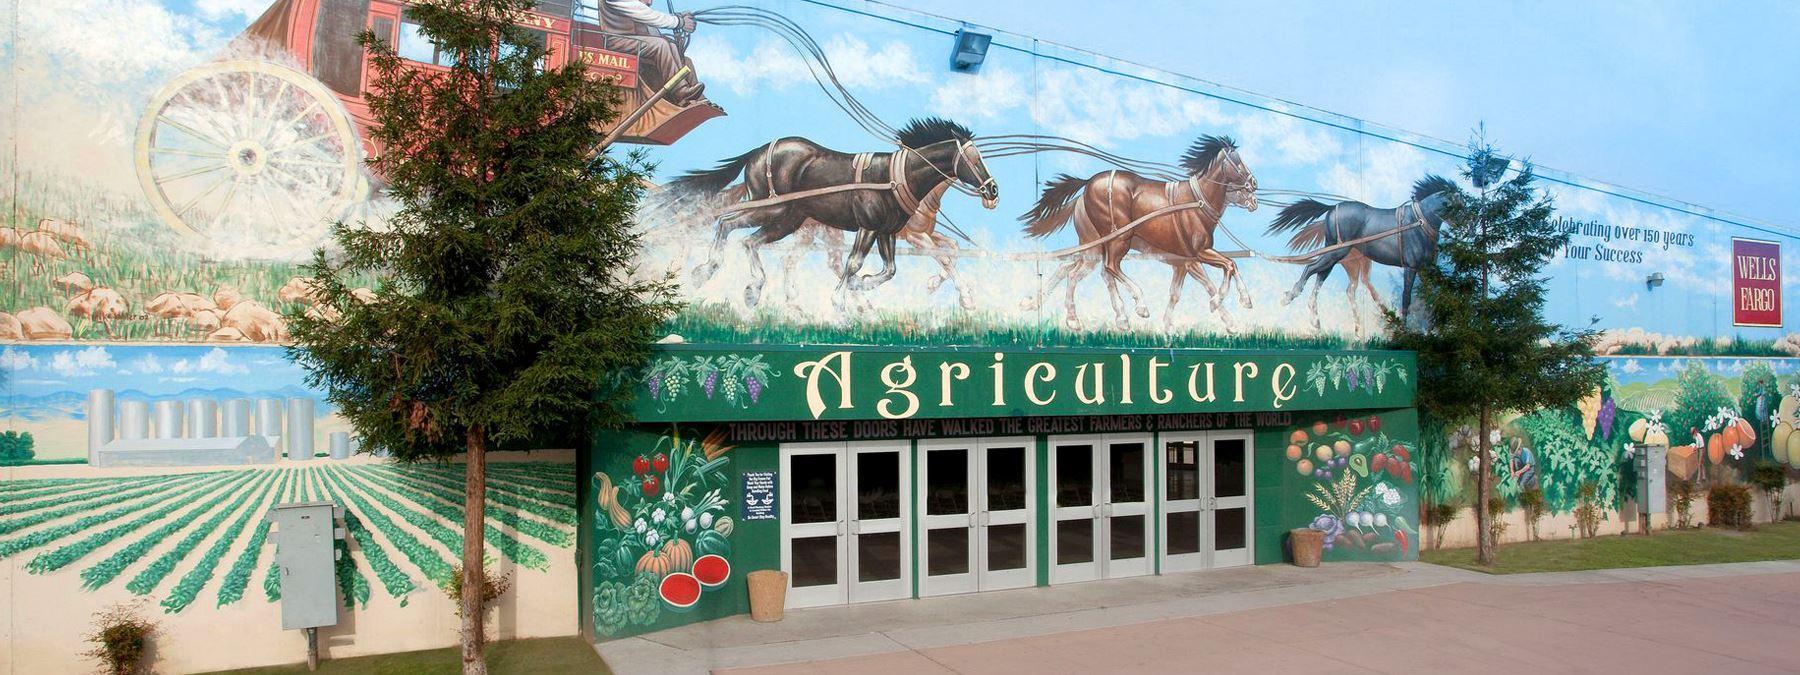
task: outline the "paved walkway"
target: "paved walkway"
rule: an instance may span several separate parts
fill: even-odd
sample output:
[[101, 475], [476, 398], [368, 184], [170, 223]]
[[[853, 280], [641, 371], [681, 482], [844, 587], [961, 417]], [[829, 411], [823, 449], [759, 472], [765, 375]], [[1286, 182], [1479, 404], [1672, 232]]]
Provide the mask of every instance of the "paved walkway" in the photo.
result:
[[1100, 582], [968, 596], [792, 611], [782, 623], [759, 625], [740, 616], [602, 644], [600, 651], [615, 672], [696, 672], [747, 667], [747, 672], [1005, 673], [1032, 672], [1520, 672], [1800, 672], [1800, 561], [1787, 561], [1495, 577], [1429, 565], [1331, 564], [1315, 570], [1278, 566]]

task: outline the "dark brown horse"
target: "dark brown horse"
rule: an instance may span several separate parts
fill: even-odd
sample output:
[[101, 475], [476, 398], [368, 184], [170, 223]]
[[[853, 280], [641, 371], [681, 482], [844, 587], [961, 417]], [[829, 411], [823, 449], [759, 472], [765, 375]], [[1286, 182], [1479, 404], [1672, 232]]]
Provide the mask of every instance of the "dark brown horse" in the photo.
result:
[[[1211, 292], [1211, 306], [1229, 330], [1233, 327], [1221, 304], [1236, 280], [1242, 307], [1251, 308], [1251, 300], [1237, 276], [1236, 262], [1215, 250], [1214, 232], [1228, 204], [1253, 211], [1257, 208], [1255, 179], [1229, 137], [1202, 136], [1180, 160], [1189, 179], [1172, 182], [1156, 181], [1127, 170], [1108, 170], [1083, 179], [1063, 174], [1050, 181], [1034, 208], [1020, 218], [1029, 237], [1046, 237], [1074, 221], [1080, 245], [1062, 252], [1067, 259], [1037, 293], [1022, 304], [1025, 309], [1035, 309], [1058, 284], [1067, 282], [1065, 325], [1075, 331], [1081, 327], [1074, 300], [1078, 283], [1100, 265], [1118, 325], [1122, 328], [1129, 320], [1117, 286], [1123, 282], [1140, 317], [1150, 316], [1142, 302], [1140, 289], [1121, 270], [1122, 261], [1132, 249], [1158, 256], [1173, 268], [1165, 323], [1169, 328], [1186, 277], [1193, 276]], [[1202, 264], [1219, 268], [1224, 275], [1221, 287], [1216, 287], [1199, 271]]]
[[[842, 265], [834, 303], [842, 313], [851, 299], [890, 280], [896, 273], [895, 244], [927, 199], [946, 185], [978, 197], [989, 210], [997, 205], [998, 187], [973, 143], [973, 135], [959, 124], [938, 117], [912, 121], [898, 133], [899, 150], [882, 153], [843, 153], [797, 137], [782, 138], [728, 160], [714, 170], [690, 172], [670, 184], [674, 195], [741, 195], [749, 201], [730, 206], [717, 220], [717, 230], [708, 260], [693, 270], [693, 285], [703, 284], [717, 271], [728, 235], [736, 229], [757, 229], [742, 242], [751, 262], [752, 279], [745, 290], [746, 306], [757, 306], [766, 277], [760, 260], [760, 246], [786, 238], [810, 222], [857, 235]], [[877, 248], [885, 268], [873, 276], [859, 274], [871, 248]], [[741, 176], [742, 186], [730, 185]]]

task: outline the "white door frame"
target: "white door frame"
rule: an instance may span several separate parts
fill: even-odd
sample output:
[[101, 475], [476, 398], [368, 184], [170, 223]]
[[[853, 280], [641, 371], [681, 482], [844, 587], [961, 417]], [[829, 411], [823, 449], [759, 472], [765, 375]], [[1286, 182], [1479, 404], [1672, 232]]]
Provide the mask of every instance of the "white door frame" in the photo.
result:
[[[1063, 583], [1149, 574], [1151, 570], [1151, 512], [1156, 448], [1150, 433], [1117, 433], [1056, 436], [1049, 437], [1049, 468], [1047, 489], [1051, 490], [1050, 547], [1051, 583]], [[1086, 506], [1056, 506], [1058, 478], [1058, 446], [1088, 445], [1091, 449], [1093, 504]], [[1114, 503], [1111, 494], [1110, 457], [1111, 446], [1118, 443], [1141, 443], [1144, 448], [1145, 493], [1141, 502]], [[1056, 562], [1060, 542], [1056, 532], [1059, 522], [1088, 519], [1093, 523], [1093, 560], [1083, 563], [1060, 564]], [[1111, 560], [1110, 540], [1113, 517], [1143, 515], [1145, 551], [1141, 559]]]
[[[1254, 438], [1251, 430], [1168, 432], [1160, 435], [1156, 464], [1163, 525], [1160, 529], [1158, 547], [1162, 572], [1180, 572], [1251, 564], [1254, 559]], [[1196, 500], [1171, 500], [1167, 491], [1167, 447], [1169, 443], [1197, 442], [1198, 489]], [[1214, 495], [1215, 475], [1215, 445], [1222, 440], [1242, 440], [1244, 449], [1244, 496], [1219, 498]], [[1197, 512], [1199, 549], [1196, 553], [1168, 554], [1168, 514], [1182, 512]], [[1214, 522], [1218, 509], [1243, 508], [1245, 512], [1245, 548], [1217, 552]]]
[[[920, 440], [917, 445], [919, 477], [915, 498], [919, 504], [919, 593], [920, 597], [1033, 586], [1036, 580], [1035, 541], [1035, 467], [1036, 437], [1003, 437], [999, 438], [969, 438]], [[929, 514], [930, 460], [932, 452], [964, 451], [967, 498], [966, 511], [959, 513]], [[1018, 448], [1023, 450], [1026, 492], [1024, 508], [993, 513], [987, 489], [990, 449]], [[934, 576], [930, 574], [930, 531], [964, 528], [968, 537], [966, 573]], [[1026, 535], [1026, 568], [994, 571], [988, 568], [989, 528], [996, 525], [1024, 525]]]
[[[912, 563], [911, 558], [911, 480], [912, 454], [909, 440], [818, 443], [787, 443], [781, 445], [779, 470], [780, 558], [781, 569], [789, 574], [786, 607], [806, 607], [903, 598], [911, 596]], [[832, 522], [795, 524], [793, 518], [792, 457], [806, 455], [829, 455], [835, 458], [836, 520]], [[863, 455], [878, 452], [894, 452], [898, 454], [900, 512], [897, 518], [862, 520], [857, 513], [859, 488], [855, 483], [857, 463]], [[799, 588], [794, 587], [792, 539], [831, 536], [836, 538], [836, 580], [834, 584]], [[856, 539], [860, 534], [899, 533], [900, 575], [898, 579], [869, 582], [856, 581], [859, 559]]]

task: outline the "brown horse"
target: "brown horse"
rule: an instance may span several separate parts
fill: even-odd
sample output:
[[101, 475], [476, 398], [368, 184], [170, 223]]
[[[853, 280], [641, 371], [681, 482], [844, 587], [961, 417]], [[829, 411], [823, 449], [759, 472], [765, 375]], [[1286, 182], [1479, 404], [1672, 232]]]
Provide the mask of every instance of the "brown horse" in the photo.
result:
[[[941, 200], [949, 185], [940, 185], [922, 199], [900, 234], [900, 239], [938, 263], [941, 271], [926, 281], [926, 294], [934, 294], [946, 283], [953, 284], [957, 292], [959, 304], [964, 310], [974, 310], [974, 301], [970, 289], [956, 278], [955, 265], [960, 249], [955, 240], [937, 231], [937, 215], [941, 207]], [[794, 294], [799, 285], [793, 282], [794, 271], [809, 249], [823, 246], [831, 269], [841, 268], [845, 250], [843, 232], [809, 220], [791, 239], [795, 244], [783, 261], [787, 281], [786, 286], [789, 304], [795, 304]]]
[[[1236, 280], [1242, 307], [1251, 308], [1251, 299], [1237, 276], [1236, 262], [1214, 249], [1214, 232], [1228, 204], [1253, 212], [1257, 207], [1255, 177], [1244, 163], [1230, 137], [1202, 135], [1180, 161], [1189, 174], [1188, 180], [1172, 182], [1154, 181], [1127, 170], [1108, 170], [1084, 180], [1064, 174], [1050, 181], [1034, 208], [1020, 218], [1029, 237], [1045, 237], [1074, 221], [1080, 245], [1064, 252], [1067, 259], [1040, 290], [1021, 307], [1035, 310], [1057, 285], [1067, 281], [1065, 324], [1073, 331], [1081, 328], [1075, 305], [1076, 286], [1100, 264], [1118, 326], [1123, 327], [1129, 321], [1117, 286], [1123, 282], [1140, 317], [1149, 317], [1149, 311], [1142, 303], [1140, 288], [1122, 272], [1122, 260], [1134, 248], [1161, 258], [1173, 269], [1164, 330], [1170, 327], [1186, 276], [1194, 276], [1211, 294], [1211, 306], [1230, 331], [1233, 324], [1221, 305]], [[1221, 287], [1216, 287], [1199, 271], [1202, 264], [1219, 268], [1224, 274]]]

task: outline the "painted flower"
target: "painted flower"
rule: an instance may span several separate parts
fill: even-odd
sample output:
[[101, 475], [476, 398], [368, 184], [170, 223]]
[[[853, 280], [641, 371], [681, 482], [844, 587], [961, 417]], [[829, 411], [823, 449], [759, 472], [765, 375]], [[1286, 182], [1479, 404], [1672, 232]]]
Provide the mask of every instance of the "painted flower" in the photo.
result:
[[674, 503], [675, 499], [675, 496], [673, 492], [665, 492], [662, 499], [666, 503]]
[[651, 531], [644, 535], [646, 545], [653, 548], [659, 543], [660, 537], [659, 533], [655, 531]]
[[645, 520], [639, 517], [635, 522], [635, 531], [640, 534], [643, 534], [646, 530], [648, 526]]
[[1728, 449], [1728, 454], [1735, 460], [1741, 460], [1744, 458], [1744, 454], [1741, 445], [1735, 444]]
[[1502, 438], [1500, 431], [1498, 429], [1490, 430], [1489, 438], [1490, 444], [1496, 445], [1500, 443]]
[[659, 507], [652, 512], [652, 522], [655, 524], [660, 525], [665, 519], [667, 517], [663, 509]]
[[1474, 472], [1479, 470], [1479, 457], [1471, 456], [1468, 463], [1469, 471]]
[[1629, 460], [1635, 457], [1635, 453], [1636, 449], [1634, 445], [1630, 443], [1625, 443], [1623, 446], [1623, 455], [1625, 459]]
[[1383, 503], [1389, 506], [1396, 506], [1401, 502], [1402, 497], [1398, 491], [1389, 491], [1381, 496]]

